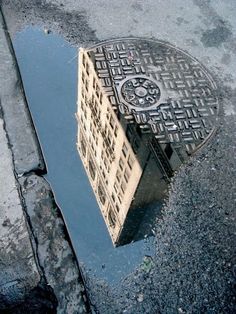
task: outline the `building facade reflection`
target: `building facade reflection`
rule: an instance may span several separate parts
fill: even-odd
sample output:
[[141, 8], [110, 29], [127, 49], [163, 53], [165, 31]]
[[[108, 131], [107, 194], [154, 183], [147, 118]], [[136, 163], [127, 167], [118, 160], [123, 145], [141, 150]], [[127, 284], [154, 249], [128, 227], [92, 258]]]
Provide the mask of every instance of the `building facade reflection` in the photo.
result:
[[[200, 134], [196, 133], [193, 140], [184, 141], [179, 138], [185, 136], [182, 124], [186, 123], [181, 115], [185, 117], [185, 111], [174, 107], [176, 116], [173, 120], [173, 113], [170, 109], [169, 104], [175, 96], [176, 88], [172, 90], [164, 86], [164, 79], [159, 79], [151, 73], [145, 60], [145, 52], [139, 51], [139, 56], [137, 56], [138, 49], [133, 44], [128, 43], [119, 49], [119, 43], [116, 47], [116, 51], [108, 45], [105, 49], [101, 46], [90, 49], [79, 49], [78, 92], [78, 108], [77, 112], [78, 128], [77, 148], [95, 195], [112, 240], [114, 246], [123, 245], [141, 238], [150, 233], [152, 222], [147, 220], [153, 218], [149, 211], [152, 204], [162, 201], [166, 195], [169, 181], [174, 172], [189, 156], [194, 149], [203, 139], [199, 139]], [[144, 219], [146, 228], [140, 230]], [[187, 136], [192, 137], [193, 127]], [[192, 126], [197, 125], [192, 117]], [[194, 129], [198, 133], [198, 127]], [[161, 128], [165, 129], [163, 133]]]

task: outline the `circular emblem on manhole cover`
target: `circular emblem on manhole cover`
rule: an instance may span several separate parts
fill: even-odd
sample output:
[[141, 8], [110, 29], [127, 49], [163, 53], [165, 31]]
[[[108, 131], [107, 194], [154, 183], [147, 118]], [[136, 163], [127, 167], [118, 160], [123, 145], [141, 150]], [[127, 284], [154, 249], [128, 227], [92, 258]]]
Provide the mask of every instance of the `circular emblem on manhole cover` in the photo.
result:
[[97, 76], [113, 108], [126, 119], [127, 123], [138, 124], [141, 132], [153, 136], [164, 148], [168, 144], [179, 153], [180, 158], [186, 158], [205, 143], [215, 131], [219, 106], [215, 83], [211, 76], [201, 63], [184, 51], [164, 42], [137, 38], [127, 38], [104, 42], [88, 50], [94, 65]]
[[126, 102], [134, 106], [139, 107], [146, 108], [144, 107], [149, 107], [155, 104], [160, 97], [160, 90], [156, 83], [147, 78], [141, 77], [136, 77], [129, 79], [124, 82], [121, 88], [121, 92], [123, 97]]

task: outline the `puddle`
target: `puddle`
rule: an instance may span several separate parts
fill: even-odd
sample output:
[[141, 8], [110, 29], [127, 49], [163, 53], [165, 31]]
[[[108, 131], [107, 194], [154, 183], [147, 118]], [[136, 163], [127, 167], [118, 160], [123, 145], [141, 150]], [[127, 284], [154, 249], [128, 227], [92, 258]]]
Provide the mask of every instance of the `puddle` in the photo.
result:
[[78, 49], [69, 45], [63, 38], [36, 27], [28, 27], [15, 35], [13, 43], [19, 65], [28, 102], [47, 165], [48, 173], [45, 177], [50, 183], [54, 192], [57, 203], [62, 210], [74, 248], [80, 263], [84, 264], [89, 273], [112, 283], [119, 281], [122, 277], [130, 273], [135, 267], [141, 263], [144, 256], [153, 254], [153, 237], [127, 245], [114, 248], [105, 223], [103, 219], [82, 163], [79, 157], [76, 146], [77, 138], [77, 122], [74, 115], [77, 110], [77, 88], [78, 84], [77, 65]]
[[144, 256], [153, 256], [153, 238], [147, 236], [153, 233], [156, 217], [160, 218], [160, 210], [163, 200], [166, 196], [170, 179], [183, 163], [198, 149], [206, 143], [215, 131], [218, 112], [218, 101], [215, 82], [202, 66], [188, 54], [164, 42], [134, 38], [110, 41], [78, 52], [78, 48], [70, 46], [64, 39], [54, 34], [36, 27], [29, 27], [17, 34], [13, 42], [17, 57], [28, 101], [47, 164], [48, 173], [46, 177], [53, 189], [57, 203], [62, 210], [79, 261], [92, 274], [113, 284], [135, 269], [142, 261]]

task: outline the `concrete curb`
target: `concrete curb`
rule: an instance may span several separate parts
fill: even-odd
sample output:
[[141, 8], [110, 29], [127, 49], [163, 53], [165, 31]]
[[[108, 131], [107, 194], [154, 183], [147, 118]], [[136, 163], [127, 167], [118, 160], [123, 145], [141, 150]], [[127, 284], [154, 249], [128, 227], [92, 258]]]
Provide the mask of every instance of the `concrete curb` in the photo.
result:
[[16, 174], [20, 175], [31, 171], [42, 172], [46, 172], [45, 165], [42, 154], [27, 103], [15, 55], [3, 16], [0, 10], [0, 36], [1, 40], [0, 45], [0, 95], [1, 103], [9, 144], [11, 147], [13, 155]]
[[41, 276], [40, 271], [34, 257], [34, 252], [31, 243], [31, 238], [23, 210], [18, 188], [18, 184], [14, 177], [11, 151], [8, 146], [7, 137], [3, 127], [4, 126], [2, 118], [0, 121], [0, 201], [0, 260], [0, 310], [7, 308], [22, 302], [25, 298], [27, 294], [39, 284]]

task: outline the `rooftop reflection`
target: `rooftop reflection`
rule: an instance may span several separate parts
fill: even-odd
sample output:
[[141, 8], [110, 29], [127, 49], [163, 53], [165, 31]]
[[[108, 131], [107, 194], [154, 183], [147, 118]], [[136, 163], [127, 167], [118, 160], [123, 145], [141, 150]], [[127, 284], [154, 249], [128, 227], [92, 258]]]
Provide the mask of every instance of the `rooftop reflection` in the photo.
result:
[[[140, 239], [151, 234], [155, 218], [161, 214], [161, 204], [167, 193], [168, 183], [175, 170], [213, 133], [218, 105], [214, 92], [214, 85], [205, 74], [197, 63], [194, 64], [189, 56], [177, 55], [174, 48], [159, 43], [159, 50], [164, 61], [158, 59], [158, 55], [152, 56], [152, 47], [145, 41], [128, 40], [121, 43], [109, 44], [88, 49], [79, 49], [78, 95], [78, 110], [76, 115], [78, 122], [78, 137], [77, 148], [94, 192], [114, 246], [120, 246]], [[172, 71], [172, 79], [167, 78], [168, 66]], [[181, 68], [185, 80], [181, 79]], [[201, 86], [201, 93], [196, 92]], [[193, 68], [188, 70], [190, 64]]]

